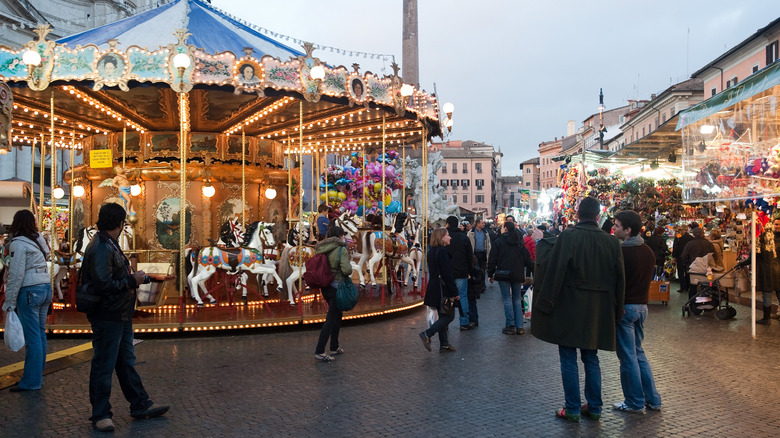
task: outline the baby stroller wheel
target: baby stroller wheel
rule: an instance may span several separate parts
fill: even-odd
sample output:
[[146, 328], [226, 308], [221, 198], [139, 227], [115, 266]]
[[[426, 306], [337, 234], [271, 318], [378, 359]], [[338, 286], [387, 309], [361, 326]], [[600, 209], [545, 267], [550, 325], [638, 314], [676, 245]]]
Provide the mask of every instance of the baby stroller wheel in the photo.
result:
[[716, 316], [719, 320], [723, 320], [728, 319], [727, 310], [727, 309], [723, 308], [725, 309], [720, 309], [716, 311]]
[[698, 308], [695, 302], [689, 306], [689, 307], [691, 314], [695, 315], [699, 315], [703, 313], [703, 310]]

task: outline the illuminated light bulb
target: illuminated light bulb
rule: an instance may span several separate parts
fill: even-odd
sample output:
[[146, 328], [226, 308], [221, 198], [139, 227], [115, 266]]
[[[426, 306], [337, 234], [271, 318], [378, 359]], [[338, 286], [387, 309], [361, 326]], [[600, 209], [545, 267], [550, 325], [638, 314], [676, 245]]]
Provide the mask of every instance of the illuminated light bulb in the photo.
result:
[[64, 197], [64, 189], [60, 186], [58, 185], [53, 189], [52, 194], [55, 199], [60, 199]]

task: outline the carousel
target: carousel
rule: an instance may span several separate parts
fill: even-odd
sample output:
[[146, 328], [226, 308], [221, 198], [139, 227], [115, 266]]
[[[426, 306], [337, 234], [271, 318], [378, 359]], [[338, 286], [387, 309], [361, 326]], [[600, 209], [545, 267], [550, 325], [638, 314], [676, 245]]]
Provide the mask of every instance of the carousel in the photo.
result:
[[[361, 300], [345, 319], [371, 317], [421, 306], [425, 280], [420, 278], [428, 219], [427, 190], [408, 201], [407, 191], [431, 186], [426, 150], [414, 184], [406, 179], [405, 149], [425, 145], [441, 132], [437, 98], [404, 83], [395, 64], [391, 76], [360, 71], [360, 66], [332, 66], [314, 56], [315, 46], [306, 42], [300, 51], [278, 42], [251, 25], [198, 0], [178, 0], [148, 12], [56, 41], [47, 40], [49, 26], [39, 26], [36, 39], [19, 48], [0, 47], [0, 84], [10, 111], [8, 147], [33, 148], [33, 156], [70, 155], [63, 180], [70, 193], [68, 207], [58, 217], [55, 198], [62, 197], [52, 164], [52, 190], [48, 208], [42, 191], [32, 205], [53, 248], [50, 268], [55, 294], [49, 329], [55, 333], [89, 333], [87, 316], [76, 311], [74, 293], [81, 254], [94, 233], [98, 210], [106, 203], [120, 203], [129, 214], [120, 242], [134, 266], [148, 273], [153, 282], [140, 288], [134, 325], [136, 332], [173, 332], [238, 329], [324, 322], [327, 308], [318, 291], [302, 282], [306, 261], [313, 253], [312, 225], [319, 203], [330, 206], [332, 221], [343, 227], [352, 240], [354, 280], [360, 284]], [[416, 218], [405, 207], [418, 202]]]

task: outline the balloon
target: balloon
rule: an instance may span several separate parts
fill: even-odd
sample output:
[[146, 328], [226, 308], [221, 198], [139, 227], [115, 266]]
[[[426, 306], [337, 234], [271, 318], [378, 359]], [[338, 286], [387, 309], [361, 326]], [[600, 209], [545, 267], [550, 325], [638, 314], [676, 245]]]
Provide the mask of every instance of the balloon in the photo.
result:
[[320, 194], [320, 200], [324, 202], [325, 200], [326, 202], [326, 195], [327, 194], [324, 193]]
[[392, 198], [390, 194], [387, 194], [384, 198], [384, 202], [387, 206], [388, 205], [392, 202]]
[[338, 192], [337, 195], [338, 200], [342, 201], [346, 200], [347, 197], [345, 193], [341, 192]]
[[382, 184], [377, 182], [377, 183], [374, 184], [374, 192], [380, 192], [381, 188], [382, 188]]
[[338, 192], [334, 190], [330, 190], [328, 193], [328, 197], [330, 200], [334, 200], [337, 199], [337, 194]]

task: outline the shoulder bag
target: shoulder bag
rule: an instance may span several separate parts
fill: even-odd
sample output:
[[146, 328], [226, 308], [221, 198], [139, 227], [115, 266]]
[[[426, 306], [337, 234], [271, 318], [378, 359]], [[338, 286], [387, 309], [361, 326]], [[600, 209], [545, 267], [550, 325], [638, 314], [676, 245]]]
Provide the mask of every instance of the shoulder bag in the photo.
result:
[[[344, 278], [337, 289], [336, 302], [338, 310], [347, 311], [353, 309], [358, 300], [358, 292], [352, 281], [350, 276], [343, 275]], [[343, 247], [339, 247], [339, 261], [341, 258]]]

